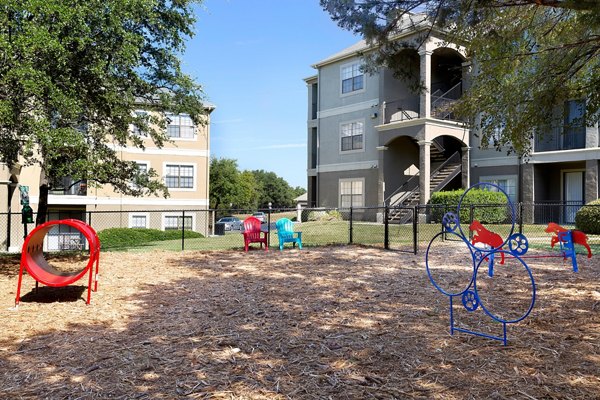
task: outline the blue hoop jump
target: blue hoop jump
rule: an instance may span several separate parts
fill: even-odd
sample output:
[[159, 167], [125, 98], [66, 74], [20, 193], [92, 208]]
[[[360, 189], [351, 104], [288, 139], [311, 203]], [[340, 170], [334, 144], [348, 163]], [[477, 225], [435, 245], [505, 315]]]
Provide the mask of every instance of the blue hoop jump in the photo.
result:
[[[527, 238], [523, 234], [514, 233], [515, 223], [515, 209], [506, 192], [497, 185], [489, 183], [479, 183], [471, 186], [461, 197], [458, 204], [456, 213], [447, 212], [442, 219], [443, 231], [434, 236], [427, 247], [425, 259], [427, 274], [434, 287], [449, 298], [450, 335], [457, 331], [500, 341], [507, 346], [507, 325], [519, 322], [526, 318], [531, 312], [535, 304], [536, 292], [535, 282], [530, 269], [521, 257], [527, 252], [529, 246]], [[518, 260], [525, 269], [531, 285], [531, 298], [528, 309], [518, 318], [508, 319], [502, 318], [487, 307], [482, 300], [478, 291], [477, 276], [479, 269], [483, 262], [487, 260], [488, 266], [488, 276], [493, 279], [494, 273], [494, 259], [496, 255], [509, 255]], [[511, 229], [502, 245], [488, 249], [477, 248], [470, 242], [461, 225], [461, 210], [465, 197], [470, 190], [482, 188], [490, 189], [503, 193], [507, 200], [510, 212], [511, 222]], [[471, 277], [462, 290], [454, 292], [442, 288], [432, 275], [429, 263], [429, 256], [432, 244], [442, 234], [444, 238], [451, 234], [466, 244], [472, 259], [472, 265], [473, 271]], [[480, 309], [493, 320], [502, 324], [502, 336], [497, 336], [458, 327], [454, 325], [454, 318], [453, 301], [454, 297], [459, 297], [465, 309], [470, 312]], [[501, 250], [507, 246], [509, 251]]]

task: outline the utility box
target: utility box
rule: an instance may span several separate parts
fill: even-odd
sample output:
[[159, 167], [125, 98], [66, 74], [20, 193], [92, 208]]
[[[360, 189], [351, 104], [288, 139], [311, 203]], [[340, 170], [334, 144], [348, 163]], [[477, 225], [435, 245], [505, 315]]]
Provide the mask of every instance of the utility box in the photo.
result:
[[217, 235], [221, 236], [225, 235], [225, 223], [215, 223], [214, 230], [214, 234]]

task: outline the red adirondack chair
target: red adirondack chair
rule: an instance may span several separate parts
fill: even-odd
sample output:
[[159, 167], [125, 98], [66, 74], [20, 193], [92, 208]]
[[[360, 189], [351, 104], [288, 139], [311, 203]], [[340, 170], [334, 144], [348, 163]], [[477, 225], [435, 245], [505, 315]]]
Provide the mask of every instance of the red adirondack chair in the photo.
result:
[[246, 253], [248, 250], [248, 248], [251, 243], [260, 243], [262, 248], [263, 242], [265, 246], [265, 251], [268, 251], [267, 238], [267, 232], [261, 232], [261, 222], [256, 218], [251, 216], [244, 220], [243, 225], [244, 246]]

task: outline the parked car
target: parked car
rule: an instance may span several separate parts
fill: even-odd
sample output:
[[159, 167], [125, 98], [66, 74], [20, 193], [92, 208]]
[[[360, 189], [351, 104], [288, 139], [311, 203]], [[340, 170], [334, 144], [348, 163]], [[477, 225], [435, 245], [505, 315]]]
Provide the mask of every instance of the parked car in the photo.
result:
[[251, 215], [258, 219], [261, 223], [265, 223], [267, 220], [266, 216], [264, 212], [256, 212]]
[[218, 223], [223, 223], [225, 224], [225, 228], [223, 228], [227, 231], [236, 230], [241, 230], [242, 225], [242, 221], [236, 217], [231, 216], [227, 216], [227, 217], [220, 218], [217, 222]]

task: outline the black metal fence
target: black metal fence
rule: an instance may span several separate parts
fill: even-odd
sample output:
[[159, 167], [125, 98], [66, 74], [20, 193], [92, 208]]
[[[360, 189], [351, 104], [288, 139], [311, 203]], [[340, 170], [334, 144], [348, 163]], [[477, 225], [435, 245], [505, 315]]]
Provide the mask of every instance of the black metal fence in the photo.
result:
[[[413, 207], [365, 207], [344, 209], [334, 208], [269, 209], [258, 210], [258, 216], [262, 220], [262, 229], [268, 237], [269, 247], [275, 249], [279, 246], [276, 225], [277, 219], [288, 218], [294, 222], [294, 229], [302, 233], [303, 246], [319, 246], [341, 244], [357, 244], [416, 254], [426, 248], [430, 240], [443, 229], [442, 218], [448, 212], [456, 212], [455, 208], [449, 206], [420, 205]], [[257, 212], [257, 210], [205, 210], [75, 211], [48, 215], [48, 219], [76, 218], [88, 223], [98, 232], [101, 238], [103, 250], [131, 250], [142, 251], [146, 249], [185, 250], [218, 250], [243, 248], [242, 221]], [[518, 203], [512, 208], [506, 205], [470, 205], [461, 210], [460, 228], [465, 236], [471, 236], [470, 226], [474, 220], [479, 220], [490, 230], [507, 237], [511, 233], [517, 232], [525, 234], [533, 245], [549, 245], [551, 234], [544, 231], [549, 222], [555, 222], [569, 229], [574, 228], [574, 216], [581, 205], [565, 203]], [[0, 214], [0, 251], [19, 252], [27, 230], [33, 229], [33, 224], [22, 225], [21, 214]], [[78, 231], [65, 225], [58, 225], [47, 233], [46, 240], [47, 250], [73, 250], [85, 248], [85, 240]], [[126, 232], [115, 228], [152, 228], [162, 232], [172, 231], [168, 238], [162, 238], [140, 244], [131, 242]], [[600, 246], [600, 235], [588, 235], [590, 244]], [[219, 219], [223, 216], [232, 217], [226, 222]]]

